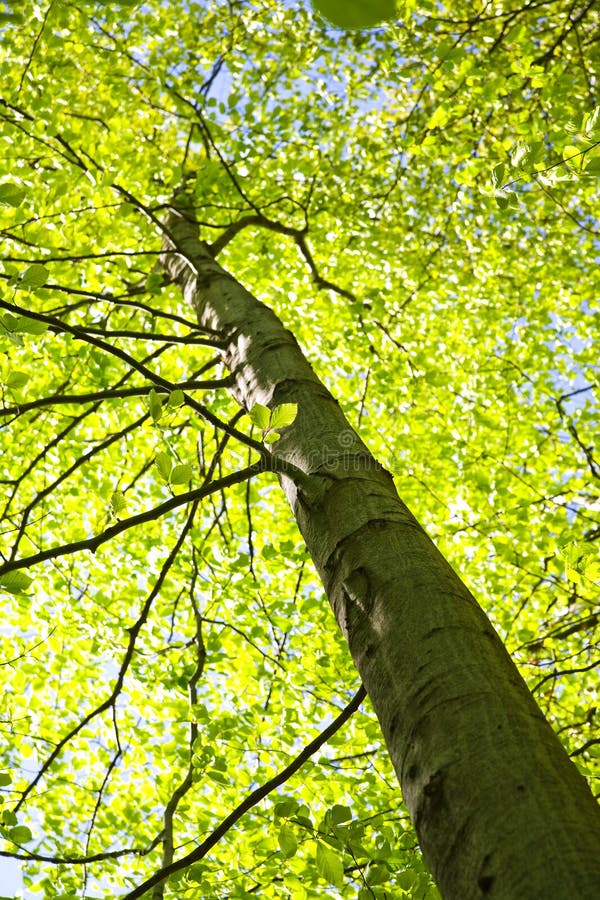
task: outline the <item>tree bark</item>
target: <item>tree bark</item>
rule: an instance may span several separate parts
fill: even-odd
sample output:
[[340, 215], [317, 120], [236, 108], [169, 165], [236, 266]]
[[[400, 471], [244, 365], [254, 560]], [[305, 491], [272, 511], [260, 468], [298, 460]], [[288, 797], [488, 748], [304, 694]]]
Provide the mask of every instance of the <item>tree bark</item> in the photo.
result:
[[346, 420], [338, 404], [313, 371], [294, 338], [270, 309], [256, 299], [213, 259], [190, 217], [174, 207], [167, 223], [162, 265], [194, 308], [201, 325], [217, 330], [225, 342], [223, 359], [234, 378], [233, 394], [248, 411], [257, 401], [270, 407], [289, 402], [298, 403], [298, 416], [275, 446], [274, 454], [306, 473], [300, 485], [282, 475], [283, 487], [378, 718], [424, 855], [445, 900], [480, 898], [510, 900], [592, 900], [600, 895], [600, 810], [588, 786], [553, 733], [484, 612], [398, 496], [391, 476], [374, 458]]

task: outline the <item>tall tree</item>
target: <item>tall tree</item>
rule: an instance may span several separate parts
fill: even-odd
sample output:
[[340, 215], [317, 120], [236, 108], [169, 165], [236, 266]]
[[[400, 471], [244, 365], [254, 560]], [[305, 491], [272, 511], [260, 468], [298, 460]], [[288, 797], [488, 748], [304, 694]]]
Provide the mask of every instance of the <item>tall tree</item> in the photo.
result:
[[[487, 620], [397, 497], [392, 480], [453, 562], [464, 569], [582, 773], [594, 778], [595, 561], [597, 478], [593, 441], [595, 362], [591, 345], [597, 152], [593, 4], [430, 12], [370, 34], [343, 34], [292, 5], [257, 3], [51, 3], [5, 14], [1, 60], [13, 90], [4, 96], [4, 277], [6, 489], [3, 583], [12, 629], [4, 649], [7, 701], [5, 855], [22, 859], [27, 883], [55, 896], [138, 895], [151, 885], [152, 895], [225, 896], [435, 896], [366, 710], [349, 720], [362, 692], [339, 714], [358, 683], [275, 481], [281, 479], [383, 728], [424, 853], [445, 896], [547, 896], [593, 896], [597, 879], [598, 812], [587, 787], [539, 713]], [[351, 426], [278, 319], [239, 286], [242, 281], [280, 315], [344, 408]], [[184, 179], [188, 201], [168, 217], [175, 186]], [[234, 396], [251, 414], [242, 420]]]

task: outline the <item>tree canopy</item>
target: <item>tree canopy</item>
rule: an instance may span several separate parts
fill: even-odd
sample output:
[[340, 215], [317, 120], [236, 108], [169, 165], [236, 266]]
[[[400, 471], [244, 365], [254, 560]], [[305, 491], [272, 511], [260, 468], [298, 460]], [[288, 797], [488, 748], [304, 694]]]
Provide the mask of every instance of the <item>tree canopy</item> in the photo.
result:
[[159, 266], [165, 211], [183, 184], [204, 238], [224, 266], [280, 316], [374, 454], [394, 476], [400, 494], [477, 596], [574, 761], [598, 793], [597, 667], [599, 502], [597, 329], [598, 178], [600, 174], [599, 9], [593, 2], [430, 3], [405, 0], [395, 20], [369, 30], [343, 30], [304, 3], [279, 0], [24, 1], [0, 8], [0, 143], [2, 474], [3, 729], [1, 870], [17, 859], [28, 897], [125, 897], [166, 862], [211, 839], [205, 856], [156, 889], [155, 897], [436, 897], [367, 700], [344, 713], [360, 682], [274, 473], [261, 463], [260, 449], [290, 424], [295, 410], [241, 412], [219, 357], [219, 336], [197, 325], [191, 308]]

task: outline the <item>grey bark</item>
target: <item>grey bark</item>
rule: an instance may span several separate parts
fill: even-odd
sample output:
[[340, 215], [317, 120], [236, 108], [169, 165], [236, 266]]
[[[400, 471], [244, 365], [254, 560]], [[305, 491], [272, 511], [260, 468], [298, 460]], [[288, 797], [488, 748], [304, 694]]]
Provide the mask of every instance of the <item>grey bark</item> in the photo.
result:
[[391, 476], [377, 463], [344, 416], [337, 402], [317, 377], [294, 338], [270, 309], [256, 299], [212, 258], [193, 221], [174, 209], [169, 219], [162, 264], [194, 308], [201, 325], [218, 331], [225, 342], [223, 358], [234, 379], [233, 393], [243, 407], [297, 402], [299, 415], [274, 448], [277, 455], [306, 473], [300, 484], [282, 475], [283, 487], [378, 718], [424, 856], [445, 900], [592, 900], [600, 896], [600, 810], [588, 786], [553, 733], [484, 612], [398, 496]]

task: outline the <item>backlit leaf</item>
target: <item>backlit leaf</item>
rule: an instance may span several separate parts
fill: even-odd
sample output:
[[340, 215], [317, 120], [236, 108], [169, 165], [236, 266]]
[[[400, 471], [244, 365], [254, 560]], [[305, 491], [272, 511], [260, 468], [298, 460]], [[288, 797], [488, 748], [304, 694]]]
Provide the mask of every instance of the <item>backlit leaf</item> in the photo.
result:
[[35, 290], [43, 286], [47, 281], [50, 275], [49, 271], [44, 265], [36, 263], [30, 266], [22, 275], [19, 281], [19, 287], [24, 289]]
[[315, 9], [337, 27], [349, 29], [359, 29], [373, 27], [387, 20], [395, 18], [397, 14], [396, 0], [344, 0], [313, 0]]
[[19, 594], [25, 592], [31, 584], [33, 579], [20, 570], [14, 570], [0, 575], [0, 588], [1, 588], [14, 594]]
[[19, 185], [8, 182], [0, 183], [0, 203], [4, 204], [8, 206], [17, 207], [22, 203], [25, 195], [25, 190]]
[[155, 455], [155, 464], [164, 481], [169, 481], [172, 468], [172, 461], [170, 457], [167, 453], [160, 451]]
[[269, 409], [265, 406], [257, 402], [249, 411], [250, 418], [254, 425], [255, 425], [262, 430], [266, 430], [268, 428], [271, 414]]
[[278, 833], [278, 842], [282, 854], [286, 859], [292, 857], [296, 854], [298, 846], [297, 838], [292, 827], [284, 823], [281, 826]]
[[328, 883], [333, 885], [338, 888], [342, 888], [344, 877], [343, 863], [338, 853], [320, 841], [318, 841], [316, 849], [316, 862], [318, 871], [325, 879]]
[[179, 465], [175, 465], [171, 472], [169, 481], [173, 484], [187, 484], [192, 478], [193, 474], [193, 470], [191, 466], [186, 464], [181, 464]]
[[148, 394], [148, 406], [151, 417], [154, 422], [158, 422], [162, 416], [163, 406], [161, 398], [153, 387]]
[[270, 427], [276, 429], [286, 427], [293, 423], [296, 417], [298, 408], [298, 404], [294, 403], [286, 403], [275, 407], [271, 414]]

